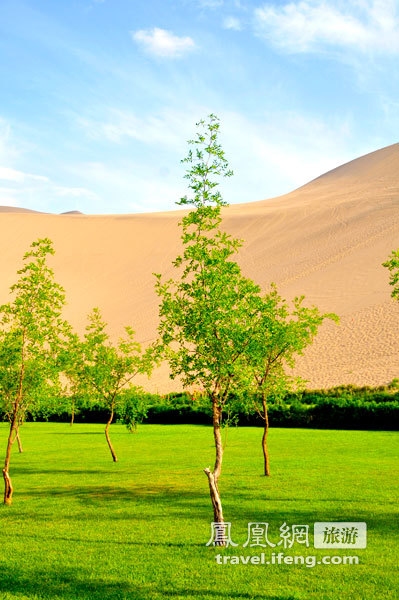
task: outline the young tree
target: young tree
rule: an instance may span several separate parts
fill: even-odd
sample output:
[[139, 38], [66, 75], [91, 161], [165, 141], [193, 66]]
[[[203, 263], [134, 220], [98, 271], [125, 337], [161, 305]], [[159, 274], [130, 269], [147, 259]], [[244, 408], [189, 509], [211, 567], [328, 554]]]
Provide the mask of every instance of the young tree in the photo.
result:
[[39, 407], [43, 407], [50, 398], [58, 395], [60, 388], [60, 371], [58, 361], [60, 349], [67, 341], [69, 333], [69, 325], [60, 317], [65, 300], [63, 288], [55, 282], [53, 272], [46, 263], [47, 256], [54, 254], [51, 240], [45, 238], [32, 242], [30, 251], [24, 255], [25, 266], [18, 272], [20, 279], [10, 288], [14, 297], [13, 301], [0, 307], [0, 363], [2, 367], [0, 373], [0, 391], [10, 423], [3, 474], [5, 486], [4, 503], [10, 505], [12, 502], [13, 488], [9, 472], [11, 449], [27, 412]]
[[293, 302], [293, 308], [291, 312], [285, 300], [278, 294], [276, 286], [272, 283], [270, 292], [262, 297], [258, 296], [253, 298], [257, 316], [245, 352], [243, 369], [246, 369], [249, 381], [253, 386], [253, 401], [255, 409], [264, 421], [264, 430], [262, 440], [262, 447], [264, 459], [264, 472], [265, 476], [270, 476], [269, 456], [267, 444], [269, 425], [267, 400], [270, 396], [281, 398], [298, 387], [303, 382], [289, 374], [286, 369], [294, 367], [296, 356], [301, 355], [305, 347], [310, 345], [320, 326], [326, 318], [337, 320], [337, 316], [331, 313], [322, 314], [316, 307], [307, 308], [303, 306], [304, 296], [296, 297]]
[[393, 298], [397, 299], [399, 302], [399, 249], [395, 250], [397, 251], [392, 251], [391, 255], [387, 261], [383, 263], [383, 266], [387, 268], [390, 272], [390, 285], [394, 287], [391, 294]]
[[130, 433], [136, 433], [138, 426], [147, 415], [149, 403], [152, 395], [143, 392], [143, 390], [137, 388], [132, 390], [126, 390], [122, 399], [122, 404], [118, 412], [120, 422], [122, 422], [127, 428]]
[[239, 266], [231, 258], [241, 245], [241, 241], [232, 237], [220, 229], [222, 206], [226, 205], [219, 192], [215, 190], [217, 176], [228, 177], [232, 175], [222, 149], [218, 142], [219, 121], [215, 115], [210, 115], [208, 122], [201, 120], [197, 125], [199, 130], [196, 139], [189, 142], [195, 146], [195, 151], [190, 150], [183, 162], [189, 165], [185, 176], [189, 181], [192, 198], [183, 197], [178, 204], [184, 206], [192, 205], [194, 209], [181, 218], [183, 254], [177, 257], [173, 264], [179, 272], [178, 278], [162, 282], [161, 275], [156, 273], [156, 290], [161, 300], [159, 335], [169, 363], [172, 378], [180, 377], [184, 386], [198, 385], [203, 388], [212, 405], [213, 431], [216, 457], [213, 470], [209, 467], [204, 470], [208, 478], [215, 522], [223, 522], [223, 512], [218, 483], [222, 468], [223, 448], [221, 433], [222, 411], [227, 408], [231, 399], [231, 392], [239, 391], [244, 382], [241, 377], [240, 358], [248, 343], [248, 335], [251, 330], [251, 299], [260, 289], [249, 279], [242, 276]]
[[79, 394], [96, 400], [110, 413], [105, 429], [105, 436], [114, 462], [117, 462], [117, 457], [109, 435], [109, 430], [116, 410], [126, 399], [126, 391], [134, 388], [132, 380], [139, 373], [150, 373], [152, 366], [151, 352], [141, 353], [140, 345], [134, 340], [134, 331], [129, 327], [125, 327], [126, 334], [124, 339], [120, 339], [116, 347], [111, 343], [108, 335], [105, 330], [107, 325], [102, 319], [99, 309], [95, 307], [88, 317], [89, 322], [82, 342], [76, 336], [70, 350], [70, 354], [74, 359], [67, 368], [68, 375]]

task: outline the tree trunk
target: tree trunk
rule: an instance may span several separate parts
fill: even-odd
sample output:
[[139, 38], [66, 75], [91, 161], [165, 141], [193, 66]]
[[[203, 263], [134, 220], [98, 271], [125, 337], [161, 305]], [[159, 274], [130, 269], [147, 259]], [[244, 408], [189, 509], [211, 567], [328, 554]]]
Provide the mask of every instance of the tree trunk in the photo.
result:
[[19, 408], [22, 397], [22, 390], [24, 375], [24, 346], [23, 344], [22, 353], [22, 362], [19, 383], [18, 394], [15, 401], [12, 419], [10, 425], [10, 430], [7, 445], [4, 467], [2, 471], [5, 485], [4, 500], [4, 504], [8, 505], [12, 504], [13, 487], [9, 473], [9, 468], [12, 444], [15, 440], [14, 433], [18, 433], [19, 413]]
[[[209, 468], [203, 469], [208, 478], [211, 501], [213, 506], [214, 522], [224, 523], [223, 513], [220, 495], [218, 488], [218, 479], [220, 475], [223, 455], [223, 448], [220, 428], [221, 412], [221, 408], [217, 405], [216, 398], [213, 401], [213, 427], [216, 455], [215, 465], [213, 472]], [[218, 546], [226, 546], [226, 541], [224, 535], [217, 543]]]
[[213, 507], [214, 515], [214, 522], [223, 523], [224, 521], [221, 500], [219, 492], [217, 486], [215, 482], [214, 475], [208, 466], [204, 471], [208, 478], [210, 491], [210, 495]]
[[10, 431], [9, 433], [5, 460], [4, 467], [2, 471], [5, 485], [4, 500], [4, 504], [9, 505], [13, 504], [12, 503], [13, 488], [9, 472], [9, 468], [11, 452], [12, 445], [15, 440], [15, 435], [14, 435], [17, 430], [16, 425], [17, 420], [16, 415], [18, 408], [18, 404], [15, 405], [13, 417], [10, 426]]
[[16, 430], [16, 439], [18, 443], [19, 453], [22, 453], [23, 451], [23, 449], [19, 434], [19, 426]]
[[110, 417], [106, 425], [105, 432], [105, 434], [110, 451], [114, 462], [117, 462], [117, 457], [112, 445], [109, 434], [109, 427], [112, 421], [114, 413], [114, 409], [112, 406], [111, 410]]
[[262, 392], [262, 402], [264, 414], [264, 419], [265, 423], [264, 427], [264, 431], [262, 439], [262, 446], [264, 458], [264, 472], [265, 476], [270, 476], [269, 460], [269, 456], [267, 444], [267, 438], [269, 426], [267, 404], [264, 392]]
[[74, 422], [75, 410], [75, 399], [73, 399], [72, 406], [71, 417], [70, 426], [72, 426]]

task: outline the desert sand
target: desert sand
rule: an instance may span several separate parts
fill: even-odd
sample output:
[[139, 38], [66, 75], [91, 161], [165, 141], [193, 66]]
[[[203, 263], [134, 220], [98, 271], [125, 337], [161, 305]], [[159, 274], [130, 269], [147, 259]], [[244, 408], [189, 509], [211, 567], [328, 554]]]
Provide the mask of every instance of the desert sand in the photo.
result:
[[[269, 200], [230, 206], [223, 210], [223, 226], [228, 232], [246, 240], [237, 259], [246, 275], [251, 277], [266, 290], [272, 280], [286, 299], [304, 294], [308, 305], [314, 304], [324, 311], [337, 313], [340, 317], [340, 325], [329, 322], [324, 325], [314, 343], [297, 362], [296, 373], [308, 380], [308, 387], [317, 388], [342, 384], [373, 385], [384, 384], [399, 376], [399, 304], [391, 299], [388, 272], [381, 266], [392, 250], [399, 247], [399, 144], [394, 144], [348, 163], [323, 175], [289, 194]], [[158, 299], [155, 293], [153, 272], [160, 272], [166, 277], [173, 275], [172, 261], [180, 251], [180, 231], [178, 225], [183, 211], [143, 214], [116, 215], [46, 214], [4, 207], [0, 211], [0, 302], [8, 302], [10, 285], [15, 281], [22, 256], [34, 239], [47, 236], [53, 240], [57, 254], [50, 260], [57, 279], [66, 289], [68, 303], [65, 315], [79, 332], [84, 331], [86, 316], [93, 306], [98, 306], [108, 322], [114, 340], [123, 333], [123, 325], [132, 325], [139, 341], [146, 344], [155, 339], [158, 320]], [[167, 368], [163, 366], [155, 371], [149, 381], [145, 378], [139, 382], [150, 391], [166, 392], [181, 389], [180, 382], [169, 380]]]

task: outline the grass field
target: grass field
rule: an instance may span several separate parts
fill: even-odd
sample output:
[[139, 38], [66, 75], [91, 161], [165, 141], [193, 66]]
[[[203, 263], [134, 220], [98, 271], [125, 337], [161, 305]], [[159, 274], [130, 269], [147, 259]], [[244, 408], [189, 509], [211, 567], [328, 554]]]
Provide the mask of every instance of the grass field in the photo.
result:
[[[240, 599], [394, 599], [397, 588], [397, 492], [398, 434], [390, 432], [272, 429], [270, 435], [272, 478], [263, 478], [260, 444], [261, 429], [253, 428], [230, 429], [220, 485], [226, 520], [232, 522], [232, 538], [240, 546], [222, 550], [205, 546], [210, 536], [211, 508], [206, 477], [202, 471], [213, 460], [212, 431], [210, 427], [146, 425], [133, 435], [120, 425], [111, 426], [111, 436], [120, 461], [112, 463], [101, 425], [28, 423], [21, 431], [25, 452], [19, 456], [15, 443], [11, 465], [11, 474], [15, 490], [13, 507], [1, 507], [0, 599], [82, 599], [99, 600], [180, 598], [217, 600]], [[308, 524], [312, 532], [314, 521], [367, 521], [368, 547], [362, 550], [318, 550], [298, 545], [286, 550], [285, 554], [328, 555], [359, 555], [360, 564], [356, 565], [231, 565], [216, 565], [215, 554], [256, 555], [262, 548], [241, 548], [247, 537], [247, 523], [257, 521], [268, 521], [271, 539], [277, 542], [281, 524]], [[4, 423], [0, 427], [0, 437], [5, 451], [7, 428]]]

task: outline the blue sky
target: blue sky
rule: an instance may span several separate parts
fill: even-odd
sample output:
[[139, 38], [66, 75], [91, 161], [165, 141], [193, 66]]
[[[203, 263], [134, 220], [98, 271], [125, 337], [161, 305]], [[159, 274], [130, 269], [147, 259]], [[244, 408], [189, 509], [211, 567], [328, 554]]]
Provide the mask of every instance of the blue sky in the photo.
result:
[[399, 115], [399, 0], [304, 0], [298, 1], [216, 0], [0, 0], [0, 205], [11, 205], [52, 212], [78, 209], [86, 213], [124, 213], [175, 209], [175, 201], [185, 193], [184, 167], [180, 163], [187, 150], [187, 140], [195, 134], [195, 122], [213, 111], [221, 118], [221, 141], [235, 176], [222, 184], [221, 193], [229, 203], [254, 201], [286, 193], [339, 164], [398, 141]]

